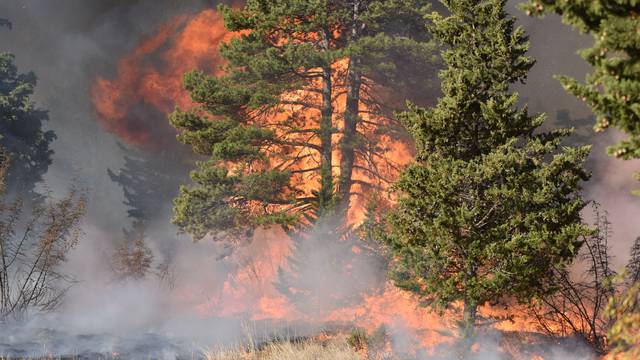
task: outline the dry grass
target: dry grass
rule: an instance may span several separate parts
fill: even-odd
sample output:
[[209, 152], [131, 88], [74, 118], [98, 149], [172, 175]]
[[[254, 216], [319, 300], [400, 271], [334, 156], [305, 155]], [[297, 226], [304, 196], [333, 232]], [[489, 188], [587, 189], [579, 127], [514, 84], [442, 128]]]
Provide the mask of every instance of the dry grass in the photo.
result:
[[260, 349], [236, 350], [219, 349], [205, 353], [205, 360], [360, 360], [361, 358], [345, 341], [336, 339], [323, 342], [314, 341], [312, 340], [300, 342], [277, 342], [268, 344]]

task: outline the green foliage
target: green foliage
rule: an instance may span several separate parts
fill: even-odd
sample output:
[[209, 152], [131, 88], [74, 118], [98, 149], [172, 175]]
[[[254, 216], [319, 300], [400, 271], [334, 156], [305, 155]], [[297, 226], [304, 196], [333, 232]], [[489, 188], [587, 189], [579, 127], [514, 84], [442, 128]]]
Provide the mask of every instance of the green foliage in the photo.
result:
[[180, 191], [180, 196], [174, 200], [174, 221], [197, 239], [204, 237], [212, 229], [227, 230], [231, 233], [220, 233], [221, 236], [233, 235], [235, 237], [247, 235], [244, 231], [249, 231], [254, 227], [260, 225], [278, 224], [287, 225], [297, 220], [285, 212], [276, 210], [268, 211], [262, 211], [251, 207], [251, 202], [260, 201], [271, 204], [286, 205], [290, 200], [282, 192], [290, 176], [286, 172], [270, 171], [259, 173], [252, 173], [246, 176], [231, 174], [226, 169], [209, 164], [201, 166], [202, 170], [192, 173], [192, 180], [199, 186], [193, 187], [181, 186]]
[[359, 328], [354, 328], [351, 332], [347, 338], [347, 344], [352, 347], [356, 351], [361, 351], [367, 349], [368, 338], [365, 329]]
[[594, 45], [580, 52], [581, 56], [593, 67], [594, 71], [588, 75], [584, 84], [575, 79], [565, 76], [558, 77], [565, 89], [581, 99], [591, 107], [596, 116], [595, 130], [600, 132], [611, 126], [625, 133], [630, 137], [607, 149], [610, 154], [623, 159], [640, 158], [640, 1], [635, 0], [532, 0], [523, 6], [528, 14], [542, 15], [549, 12], [559, 14], [565, 22], [581, 32], [592, 35], [594, 39]]
[[137, 278], [142, 278], [152, 271], [152, 263], [162, 260], [158, 266], [163, 276], [163, 267], [172, 255], [164, 251], [164, 247], [159, 247], [161, 253], [155, 255], [164, 255], [165, 259], [155, 257], [148, 245], [150, 241], [159, 241], [167, 234], [162, 234], [159, 238], [157, 233], [149, 233], [151, 223], [160, 220], [166, 221], [170, 216], [170, 210], [166, 207], [178, 194], [179, 183], [187, 180], [186, 172], [191, 163], [185, 156], [185, 152], [175, 147], [173, 151], [165, 151], [153, 154], [119, 145], [120, 150], [124, 153], [124, 164], [116, 173], [109, 168], [107, 172], [111, 180], [122, 188], [124, 199], [123, 203], [127, 208], [127, 214], [131, 224], [123, 227], [123, 236], [116, 248], [113, 257], [113, 269], [120, 279]]
[[608, 340], [611, 347], [611, 351], [613, 358], [623, 360], [630, 360], [640, 358], [640, 283], [633, 284], [621, 294], [611, 299], [606, 309], [608, 317], [615, 320], [609, 331], [608, 336]]
[[637, 237], [632, 246], [630, 253], [630, 258], [626, 268], [630, 283], [640, 283], [640, 237]]
[[[347, 208], [352, 194], [352, 176], [354, 167], [377, 152], [378, 158], [384, 158], [383, 147], [363, 132], [361, 112], [368, 111], [384, 116], [389, 106], [383, 107], [376, 97], [368, 97], [366, 110], [364, 95], [375, 91], [373, 86], [428, 88], [430, 78], [413, 76], [406, 71], [419, 66], [423, 71], [434, 67], [433, 45], [425, 29], [428, 0], [356, 1], [249, 0], [242, 9], [220, 5], [226, 28], [240, 34], [221, 46], [220, 51], [226, 62], [222, 75], [209, 75], [197, 70], [185, 75], [184, 84], [198, 108], [188, 110], [177, 109], [170, 117], [171, 124], [180, 130], [179, 140], [191, 146], [194, 152], [210, 159], [199, 163], [192, 175], [193, 184], [183, 187], [175, 203], [175, 224], [198, 239], [210, 233], [239, 236], [249, 235], [255, 226], [283, 225], [288, 226], [336, 213], [336, 207]], [[346, 94], [346, 107], [339, 111], [336, 102], [339, 93]], [[380, 132], [370, 131], [371, 136], [379, 136]], [[373, 165], [363, 164], [370, 172]], [[386, 124], [381, 123], [376, 129], [382, 129]], [[339, 158], [340, 166], [333, 164]]]
[[425, 297], [431, 303], [443, 307], [460, 300], [465, 306], [463, 325], [468, 336], [474, 325], [477, 307], [490, 300], [513, 297], [524, 302], [539, 294], [552, 266], [560, 268], [574, 257], [581, 245], [580, 236], [588, 233], [588, 227], [581, 225], [580, 212], [586, 204], [579, 195], [580, 183], [590, 177], [583, 167], [590, 147], [561, 147], [560, 143], [572, 131], [563, 129], [544, 133], [535, 132], [544, 120], [544, 115], [530, 116], [525, 108], [517, 108], [518, 95], [509, 91], [510, 84], [524, 81], [534, 61], [525, 55], [529, 45], [523, 30], [514, 26], [514, 19], [504, 11], [506, 0], [453, 0], [444, 2], [452, 15], [446, 17], [433, 13], [430, 30], [445, 47], [442, 56], [447, 67], [441, 74], [443, 96], [434, 108], [424, 109], [412, 106], [400, 116], [416, 140], [417, 150], [416, 161], [403, 172], [397, 186], [401, 193], [398, 206], [391, 217], [392, 233], [387, 239], [395, 257], [393, 277], [397, 285]]
[[592, 347], [595, 352], [601, 354], [605, 353], [607, 345], [606, 336], [612, 322], [606, 317], [605, 308], [610, 299], [619, 293], [620, 287], [612, 279], [617, 275], [613, 269], [610, 245], [612, 229], [606, 213], [602, 211], [599, 204], [591, 203], [594, 217], [592, 234], [583, 237], [583, 243], [579, 252], [570, 267], [552, 268], [551, 275], [547, 278], [546, 291], [533, 303], [529, 304], [529, 309], [538, 324], [538, 328], [552, 338], [579, 337]]
[[[38, 108], [31, 99], [36, 85], [36, 76], [32, 73], [20, 74], [14, 62], [14, 56], [9, 53], [0, 53], [0, 144], [8, 153], [11, 159], [11, 164], [7, 178], [7, 194], [14, 196], [18, 195], [29, 201], [42, 199], [35, 191], [35, 185], [41, 181], [51, 162], [52, 151], [49, 146], [55, 138], [53, 131], [46, 131], [42, 129], [43, 123], [48, 120], [47, 112]], [[10, 23], [0, 20], [0, 26], [10, 26]]]

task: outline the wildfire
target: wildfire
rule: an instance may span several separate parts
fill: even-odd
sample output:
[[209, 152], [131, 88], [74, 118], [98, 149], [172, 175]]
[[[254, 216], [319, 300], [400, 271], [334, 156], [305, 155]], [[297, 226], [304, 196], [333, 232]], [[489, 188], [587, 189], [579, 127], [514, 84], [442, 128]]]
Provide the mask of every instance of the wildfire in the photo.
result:
[[[221, 74], [223, 61], [218, 51], [220, 44], [234, 36], [225, 30], [221, 16], [215, 10], [205, 10], [193, 16], [178, 16], [142, 41], [136, 49], [118, 62], [115, 79], [98, 77], [91, 90], [91, 96], [99, 121], [105, 129], [131, 145], [154, 148], [166, 140], [157, 134], [157, 127], [172, 133], [165, 116], [148, 118], [137, 114], [138, 107], [143, 106], [164, 115], [176, 106], [187, 108], [193, 105], [182, 84], [183, 74], [197, 68], [216, 74]], [[339, 309], [327, 314], [301, 314], [275, 287], [279, 269], [287, 269], [293, 241], [281, 230], [270, 229], [257, 232], [253, 241], [233, 255], [237, 266], [206, 300], [195, 304], [198, 313], [204, 316], [228, 317], [249, 313], [252, 320], [271, 320], [351, 323], [371, 331], [384, 325], [394, 328], [402, 327], [415, 336], [416, 346], [430, 347], [452, 341], [455, 326], [421, 305], [416, 297], [389, 284], [380, 291], [370, 294], [363, 294], [360, 304]], [[412, 157], [410, 146], [386, 134], [377, 134], [374, 126], [362, 124], [359, 130], [373, 139], [382, 149], [384, 160], [361, 157], [355, 159], [361, 168], [368, 168], [375, 161], [379, 177], [392, 180], [398, 173], [398, 169], [409, 162]], [[379, 181], [369, 172], [357, 168], [354, 172], [354, 192], [361, 195], [369, 192], [363, 183], [372, 183], [384, 190], [387, 183]], [[319, 114], [291, 105], [284, 113], [275, 113], [264, 121], [278, 121], [281, 117], [300, 112], [300, 121], [309, 123]], [[364, 217], [366, 202], [363, 196], [355, 195], [348, 217], [351, 224], [359, 224]], [[496, 328], [507, 331], [533, 329], [528, 319], [518, 318], [497, 324]], [[305, 190], [310, 193], [317, 185], [317, 174], [300, 172], [293, 180], [299, 184], [307, 184]], [[345, 92], [334, 97], [335, 113], [340, 115], [345, 108]], [[194, 295], [199, 289], [181, 289], [181, 299], [188, 302], [199, 301]], [[318, 164], [310, 153], [299, 155], [305, 158], [298, 166], [311, 168]], [[334, 66], [337, 73], [344, 72], [347, 66], [346, 61], [338, 61]], [[496, 315], [500, 310], [484, 307], [481, 312], [487, 315]], [[318, 142], [318, 138], [306, 139], [299, 133], [291, 140]], [[368, 114], [362, 114], [366, 123], [381, 121]], [[291, 98], [315, 96], [307, 93], [285, 94]], [[358, 256], [362, 250], [355, 245], [351, 250]], [[339, 161], [340, 153], [336, 147], [334, 158]], [[340, 120], [336, 114], [335, 123], [339, 130]]]
[[222, 286], [222, 291], [210, 301], [197, 305], [198, 312], [204, 316], [212, 316], [225, 317], [239, 315], [250, 314], [250, 320], [263, 320], [267, 319], [284, 320], [293, 320], [300, 317], [289, 302], [273, 285], [277, 277], [278, 269], [286, 266], [286, 260], [290, 253], [291, 246], [289, 238], [279, 229], [260, 230], [256, 232], [254, 239], [250, 245], [235, 254], [235, 262], [241, 265], [238, 270], [228, 275]]
[[[97, 78], [91, 89], [91, 98], [99, 121], [105, 129], [130, 144], [138, 146], [156, 146], [164, 140], [157, 137], [157, 128], [169, 129], [165, 114], [172, 110], [174, 106], [189, 107], [191, 103], [188, 93], [183, 89], [183, 74], [196, 68], [206, 69], [213, 73], [219, 73], [222, 60], [218, 51], [219, 45], [234, 35], [225, 30], [221, 16], [215, 10], [205, 10], [193, 17], [179, 16], [164, 25], [154, 34], [144, 39], [132, 53], [124, 57], [118, 62], [116, 77], [112, 81], [102, 77]], [[139, 115], [136, 109], [142, 105], [150, 107], [164, 115], [153, 117], [156, 122], [149, 122], [148, 114]]]

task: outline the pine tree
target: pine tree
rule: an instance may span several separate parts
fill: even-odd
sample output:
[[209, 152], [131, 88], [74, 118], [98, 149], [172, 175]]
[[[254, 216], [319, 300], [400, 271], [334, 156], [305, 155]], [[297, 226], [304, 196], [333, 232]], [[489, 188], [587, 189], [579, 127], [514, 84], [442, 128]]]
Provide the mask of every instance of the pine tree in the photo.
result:
[[629, 137], [608, 149], [609, 154], [624, 159], [640, 158], [640, 3], [636, 0], [532, 0], [523, 7], [529, 14], [540, 15], [551, 12], [560, 15], [563, 21], [579, 31], [593, 36], [595, 44], [579, 53], [595, 70], [587, 76], [585, 83], [580, 83], [575, 79], [565, 76], [558, 77], [566, 90], [578, 97], [591, 107], [596, 116], [595, 131], [600, 132], [609, 127], [613, 127], [626, 133]]
[[[35, 75], [30, 72], [25, 74], [19, 73], [14, 62], [14, 55], [1, 51], [0, 56], [0, 145], [8, 152], [11, 162], [6, 181], [6, 193], [12, 197], [18, 196], [29, 202], [43, 199], [35, 190], [36, 184], [41, 182], [50, 165], [53, 152], [50, 148], [50, 144], [55, 138], [54, 131], [43, 131], [43, 123], [49, 120], [47, 112], [37, 107], [31, 98], [37, 83]], [[4, 19], [0, 19], [0, 27], [5, 26], [10, 27], [11, 23]]]
[[[150, 153], [141, 150], [137, 150], [119, 145], [120, 150], [124, 153], [124, 165], [117, 172], [107, 169], [108, 177], [122, 188], [125, 200], [123, 204], [128, 207], [127, 213], [132, 222], [145, 223], [167, 215], [165, 206], [177, 195], [178, 183], [185, 180], [186, 176], [180, 176], [190, 164], [184, 157], [184, 153], [179, 149]], [[171, 167], [166, 166], [171, 163]]]
[[[208, 234], [218, 238], [249, 237], [256, 226], [281, 225], [287, 227], [333, 214], [342, 219], [352, 197], [365, 191], [374, 191], [383, 179], [381, 168], [394, 165], [385, 154], [389, 149], [381, 137], [394, 135], [402, 128], [389, 117], [391, 105], [381, 101], [380, 87], [400, 89], [409, 84], [425, 90], [429, 88], [429, 78], [405, 73], [407, 69], [421, 68], [422, 72], [434, 67], [433, 45], [424, 29], [428, 0], [351, 0], [347, 1], [249, 0], [243, 8], [220, 7], [227, 29], [241, 34], [220, 48], [227, 64], [221, 77], [197, 71], [185, 75], [185, 84], [198, 108], [190, 111], [177, 110], [171, 117], [171, 123], [182, 131], [178, 139], [192, 147], [196, 153], [207, 157], [192, 174], [193, 185], [182, 187], [180, 196], [175, 200], [175, 224], [198, 239]], [[373, 181], [353, 179], [356, 169]]]
[[613, 267], [611, 252], [609, 243], [613, 232], [606, 212], [601, 209], [599, 204], [591, 202], [594, 217], [592, 234], [583, 237], [583, 243], [579, 253], [569, 267], [554, 268], [546, 284], [547, 290], [529, 308], [540, 329], [549, 336], [561, 338], [571, 336], [580, 337], [598, 353], [605, 353], [607, 345], [607, 332], [613, 323], [606, 315], [606, 307], [610, 300], [619, 293], [619, 287], [614, 280], [617, 275]]
[[633, 284], [640, 283], [640, 237], [637, 237], [631, 249], [629, 262], [626, 267], [627, 275], [629, 284]]
[[545, 121], [544, 115], [530, 116], [526, 107], [517, 108], [518, 95], [509, 91], [510, 84], [525, 81], [534, 61], [525, 55], [530, 45], [523, 29], [514, 25], [515, 20], [504, 11], [506, 0], [443, 0], [451, 15], [446, 17], [433, 13], [430, 30], [444, 48], [442, 55], [446, 68], [440, 73], [443, 94], [436, 107], [425, 109], [413, 105], [400, 117], [416, 140], [417, 158], [402, 174], [397, 184], [400, 194], [399, 202], [390, 219], [393, 231], [387, 239], [394, 255], [392, 276], [398, 286], [417, 293], [436, 306], [446, 306], [459, 301], [464, 307], [461, 325], [465, 339], [474, 333], [478, 307], [488, 301], [512, 297], [526, 302], [538, 293], [552, 266], [559, 268], [575, 256], [581, 245], [579, 237], [587, 233], [589, 228], [581, 224], [580, 213], [585, 204], [579, 193], [580, 183], [590, 177], [582, 167], [590, 147], [561, 147], [560, 143], [572, 130], [563, 129], [542, 133], [536, 131]]
[[[113, 256], [114, 269], [119, 278], [142, 278], [150, 272], [154, 257], [149, 245], [147, 237], [150, 223], [158, 220], [167, 221], [170, 216], [167, 206], [171, 204], [171, 199], [177, 195], [178, 184], [185, 179], [177, 174], [186, 171], [187, 162], [179, 148], [168, 151], [150, 154], [143, 151], [131, 149], [120, 145], [120, 149], [125, 153], [124, 166], [116, 173], [109, 169], [108, 174], [110, 178], [122, 188], [125, 197], [123, 204], [128, 207], [127, 213], [132, 225], [123, 228], [123, 238], [118, 243]], [[160, 248], [167, 259], [171, 256], [170, 251]], [[171, 163], [171, 167], [166, 166]]]

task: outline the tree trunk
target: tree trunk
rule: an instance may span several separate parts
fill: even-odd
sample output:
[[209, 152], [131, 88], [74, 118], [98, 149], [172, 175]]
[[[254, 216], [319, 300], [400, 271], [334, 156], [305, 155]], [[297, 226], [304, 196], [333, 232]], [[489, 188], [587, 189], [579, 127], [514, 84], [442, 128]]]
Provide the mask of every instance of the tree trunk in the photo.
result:
[[461, 324], [462, 340], [461, 338], [460, 344], [457, 350], [458, 359], [468, 359], [471, 354], [475, 336], [475, 325], [477, 317], [477, 303], [470, 299], [465, 299], [464, 302], [463, 316]]
[[[359, 70], [360, 61], [356, 56], [349, 59], [347, 78], [347, 94], [344, 117], [344, 126], [340, 149], [341, 151], [340, 176], [338, 188], [339, 208], [340, 212], [346, 212], [349, 208], [352, 183], [353, 168], [355, 160], [355, 148], [357, 145], [357, 125], [359, 121], [359, 116], [360, 94], [362, 82]], [[355, 1], [353, 5], [353, 20], [350, 37], [351, 41], [355, 41], [359, 36], [359, 11], [360, 1]]]
[[5, 311], [9, 304], [9, 300], [8, 273], [8, 268], [6, 258], [6, 251], [4, 241], [3, 239], [0, 239], [0, 258], [2, 262], [0, 270], [0, 317], [1, 319]]
[[475, 334], [475, 325], [477, 317], [477, 305], [474, 301], [469, 299], [465, 299], [464, 304], [462, 324], [462, 332], [463, 338], [468, 339], [472, 339]]
[[333, 115], [332, 94], [332, 81], [331, 77], [332, 73], [330, 65], [326, 65], [323, 69], [322, 102], [321, 118], [320, 122], [321, 162], [320, 166], [321, 176], [321, 184], [318, 196], [318, 216], [323, 216], [331, 205], [333, 196], [332, 155], [332, 146], [333, 128], [332, 119]]
[[354, 58], [350, 59], [347, 80], [347, 96], [344, 117], [344, 126], [340, 149], [341, 151], [340, 176], [338, 190], [338, 194], [340, 202], [340, 209], [345, 211], [349, 208], [349, 204], [352, 185], [353, 168], [355, 160], [355, 148], [357, 144], [357, 135], [356, 131], [359, 120], [359, 113], [361, 77], [357, 69], [359, 61]]

